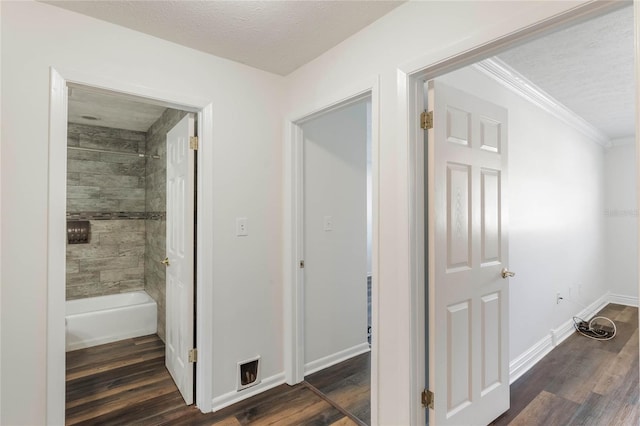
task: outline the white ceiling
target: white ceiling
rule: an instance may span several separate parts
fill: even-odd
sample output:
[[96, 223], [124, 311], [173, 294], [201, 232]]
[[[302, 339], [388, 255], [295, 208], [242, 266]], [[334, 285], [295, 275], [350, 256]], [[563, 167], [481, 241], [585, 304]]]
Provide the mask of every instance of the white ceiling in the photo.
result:
[[[109, 1], [54, 1], [49, 3], [131, 28], [271, 72], [286, 74], [314, 58], [402, 3], [396, 1]], [[597, 18], [548, 35], [499, 54], [498, 58], [546, 93], [599, 129], [612, 140], [635, 135], [633, 55], [633, 9], [629, 6]], [[119, 120], [119, 128], [149, 129], [141, 117], [150, 114], [147, 121], [162, 114], [156, 105], [144, 113], [146, 106], [129, 104], [136, 111], [129, 113], [125, 104], [109, 105], [113, 97], [94, 96], [93, 102], [70, 99], [70, 111], [77, 115], [99, 115], [103, 120], [92, 124], [108, 126], [111, 120]]]
[[286, 75], [308, 62], [384, 15], [405, 1], [362, 0], [358, 1], [293, 1], [205, 1], [201, 0], [179, 1], [108, 1], [44, 0], [50, 4], [123, 26], [186, 46], [281, 75]]
[[552, 97], [596, 127], [611, 139], [629, 137], [635, 134], [633, 8], [629, 6], [597, 18], [568, 28], [499, 54], [498, 58], [510, 66]]

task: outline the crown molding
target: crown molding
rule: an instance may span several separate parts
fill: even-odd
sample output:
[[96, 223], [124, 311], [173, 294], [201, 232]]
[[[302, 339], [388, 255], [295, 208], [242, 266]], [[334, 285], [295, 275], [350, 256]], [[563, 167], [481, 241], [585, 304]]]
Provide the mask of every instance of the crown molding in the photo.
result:
[[583, 134], [596, 143], [604, 147], [611, 147], [612, 144], [610, 140], [605, 134], [551, 96], [508, 65], [496, 57], [493, 57], [479, 62], [473, 65], [477, 69], [509, 90], [542, 109]]

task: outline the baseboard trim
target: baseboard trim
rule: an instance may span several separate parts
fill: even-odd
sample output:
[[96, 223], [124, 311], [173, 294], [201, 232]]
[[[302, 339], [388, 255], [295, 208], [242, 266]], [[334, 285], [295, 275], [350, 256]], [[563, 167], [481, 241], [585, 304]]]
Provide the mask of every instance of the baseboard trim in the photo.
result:
[[551, 336], [546, 336], [527, 350], [522, 354], [510, 363], [510, 385], [519, 378], [551, 351], [554, 347]]
[[610, 298], [609, 299], [610, 303], [618, 304], [628, 306], [634, 307], [638, 307], [639, 306], [639, 302], [638, 297], [621, 295], [619, 294], [610, 294]]
[[259, 394], [280, 385], [285, 383], [285, 376], [284, 372], [263, 379], [258, 385], [238, 391], [233, 391], [214, 398], [212, 401], [212, 413], [241, 401]]
[[[512, 361], [509, 366], [510, 384], [514, 382], [530, 369], [554, 348], [572, 335], [575, 330], [572, 317], [557, 328], [550, 330], [550, 334], [544, 337]], [[610, 303], [619, 304], [629, 306], [638, 307], [638, 297], [615, 294], [608, 292], [586, 307], [575, 315], [585, 320], [589, 320], [598, 312]]]
[[346, 349], [333, 354], [308, 363], [304, 367], [305, 376], [309, 375], [356, 356], [370, 351], [370, 347], [368, 343], [363, 343]]

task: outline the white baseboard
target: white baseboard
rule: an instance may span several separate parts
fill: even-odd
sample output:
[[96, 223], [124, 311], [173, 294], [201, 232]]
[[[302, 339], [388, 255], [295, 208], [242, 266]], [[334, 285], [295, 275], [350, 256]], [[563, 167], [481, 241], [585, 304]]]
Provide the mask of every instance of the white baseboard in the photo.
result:
[[[572, 317], [557, 328], [550, 330], [550, 333], [510, 362], [510, 383], [514, 382], [530, 369], [555, 347], [572, 335], [575, 330]], [[585, 320], [589, 320], [598, 312], [610, 303], [638, 307], [638, 297], [613, 294], [608, 292], [575, 315]]]
[[308, 363], [304, 367], [305, 375], [309, 375], [356, 356], [370, 351], [369, 343], [363, 343], [352, 347]]
[[264, 379], [258, 385], [238, 391], [233, 391], [214, 398], [212, 401], [212, 412], [215, 412], [221, 409], [261, 393], [275, 387], [285, 383], [285, 375], [284, 372]]
[[551, 336], [547, 336], [535, 344], [511, 362], [509, 367], [510, 369], [510, 384], [514, 382], [530, 369], [554, 348]]
[[[285, 383], [285, 372], [263, 379], [259, 384], [243, 390], [229, 392], [212, 399], [212, 412], [214, 412], [251, 397], [257, 395], [270, 389]], [[305, 365], [305, 374], [310, 374], [363, 353], [370, 351], [368, 343], [364, 343], [313, 362]]]
[[628, 306], [634, 307], [638, 307], [639, 306], [638, 297], [621, 295], [619, 294], [610, 294], [610, 298], [609, 299], [610, 303], [618, 304]]

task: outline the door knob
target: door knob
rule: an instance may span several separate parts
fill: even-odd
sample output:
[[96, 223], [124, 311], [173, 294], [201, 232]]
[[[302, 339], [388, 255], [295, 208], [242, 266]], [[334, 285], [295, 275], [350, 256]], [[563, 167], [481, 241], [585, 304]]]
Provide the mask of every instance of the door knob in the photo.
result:
[[501, 274], [502, 278], [507, 279], [505, 278], [513, 277], [515, 276], [515, 272], [512, 272], [507, 269], [508, 268], [503, 268], [501, 272]]
[[166, 258], [160, 262], [166, 266], [169, 266], [170, 264], [168, 257], [164, 257]]

